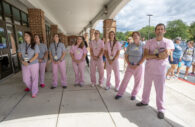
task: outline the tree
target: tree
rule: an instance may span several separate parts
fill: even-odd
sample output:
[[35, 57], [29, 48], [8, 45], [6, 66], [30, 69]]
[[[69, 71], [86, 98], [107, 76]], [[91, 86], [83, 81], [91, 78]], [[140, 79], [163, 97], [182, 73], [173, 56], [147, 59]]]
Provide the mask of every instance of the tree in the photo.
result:
[[188, 39], [190, 38], [189, 27], [181, 20], [172, 20], [174, 21], [169, 21], [167, 25], [166, 31], [167, 31], [165, 35], [165, 37], [172, 39], [174, 39], [179, 36], [180, 37], [183, 39]]
[[122, 32], [116, 32], [116, 39], [120, 41], [125, 41], [126, 39], [125, 38], [125, 34]]
[[189, 26], [190, 39], [191, 39], [195, 40], [195, 22], [191, 23], [190, 28]]
[[141, 29], [139, 31], [142, 37], [143, 37], [148, 40], [148, 32], [150, 32], [150, 36], [149, 34], [150, 38], [150, 39], [155, 37], [155, 27], [153, 26], [148, 27], [150, 26], [148, 26], [146, 26]]

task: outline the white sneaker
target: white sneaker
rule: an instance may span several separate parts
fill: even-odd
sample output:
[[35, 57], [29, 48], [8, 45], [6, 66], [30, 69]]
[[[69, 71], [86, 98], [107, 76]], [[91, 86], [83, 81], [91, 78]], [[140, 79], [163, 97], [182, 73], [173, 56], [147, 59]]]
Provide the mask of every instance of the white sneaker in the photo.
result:
[[103, 84], [99, 84], [99, 87], [102, 88], [103, 88]]
[[180, 75], [176, 74], [174, 75], [177, 77]]
[[167, 76], [166, 79], [169, 80], [172, 78], [169, 76]]
[[94, 87], [95, 85], [96, 84], [91, 84], [91, 87]]
[[187, 80], [187, 76], [185, 76], [184, 79]]
[[115, 88], [115, 92], [118, 92], [119, 90], [119, 88]]
[[106, 86], [105, 90], [109, 90], [111, 88], [108, 86]]

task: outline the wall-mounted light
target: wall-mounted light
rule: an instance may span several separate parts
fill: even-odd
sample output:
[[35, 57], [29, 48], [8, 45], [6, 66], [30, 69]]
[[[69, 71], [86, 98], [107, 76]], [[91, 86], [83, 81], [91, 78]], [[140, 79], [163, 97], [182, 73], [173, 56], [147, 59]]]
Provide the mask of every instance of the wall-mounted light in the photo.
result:
[[108, 6], [106, 5], [104, 5], [104, 14], [107, 15], [108, 13]]

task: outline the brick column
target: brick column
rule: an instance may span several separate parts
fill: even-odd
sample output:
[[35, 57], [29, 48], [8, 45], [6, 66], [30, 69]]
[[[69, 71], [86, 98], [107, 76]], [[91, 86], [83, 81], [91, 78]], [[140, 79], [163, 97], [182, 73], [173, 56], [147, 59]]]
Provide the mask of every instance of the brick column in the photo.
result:
[[110, 31], [112, 31], [116, 32], [116, 21], [112, 19], [106, 19], [105, 21], [104, 19], [103, 26], [103, 36], [106, 43], [108, 40], [108, 35]]
[[53, 40], [53, 35], [56, 33], [58, 33], [58, 26], [56, 25], [51, 25], [50, 28], [50, 37], [51, 35], [50, 42], [54, 41]]
[[47, 43], [46, 36], [45, 20], [44, 13], [41, 9], [29, 8], [28, 10], [28, 14], [29, 26], [32, 33], [33, 34], [38, 34], [41, 38], [44, 43]]
[[95, 29], [90, 29], [90, 41], [95, 39], [94, 32], [95, 34]]
[[62, 43], [64, 43], [65, 46], [68, 46], [68, 40], [67, 35], [66, 37], [63, 33], [59, 33], [60, 39]]

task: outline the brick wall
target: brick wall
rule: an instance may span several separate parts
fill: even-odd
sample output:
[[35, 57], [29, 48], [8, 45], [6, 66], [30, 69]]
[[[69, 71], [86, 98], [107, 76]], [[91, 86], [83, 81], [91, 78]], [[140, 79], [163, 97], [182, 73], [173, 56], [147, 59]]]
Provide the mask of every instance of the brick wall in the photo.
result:
[[41, 37], [42, 41], [46, 44], [47, 43], [46, 36], [45, 21], [44, 13], [41, 9], [29, 8], [28, 10], [28, 14], [29, 26], [32, 33], [33, 34], [37, 34]]
[[116, 21], [112, 19], [106, 19], [105, 21], [104, 19], [103, 26], [103, 36], [106, 43], [109, 39], [108, 38], [108, 36], [109, 32], [112, 31], [116, 32]]

